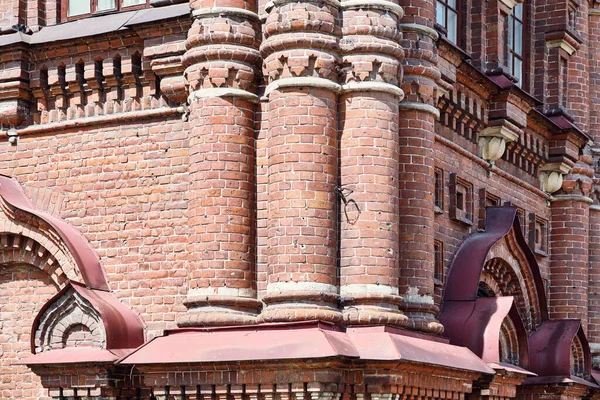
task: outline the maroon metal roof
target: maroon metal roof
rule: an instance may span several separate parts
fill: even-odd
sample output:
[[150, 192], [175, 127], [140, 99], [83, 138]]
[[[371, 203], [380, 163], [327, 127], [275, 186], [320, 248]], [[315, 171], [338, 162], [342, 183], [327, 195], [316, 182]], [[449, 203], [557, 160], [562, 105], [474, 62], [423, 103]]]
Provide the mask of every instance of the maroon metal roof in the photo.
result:
[[501, 326], [504, 319], [509, 313], [513, 305], [513, 296], [505, 296], [507, 297], [479, 298], [475, 301], [459, 302], [449, 302], [445, 305], [444, 310], [439, 316], [439, 320], [445, 327], [445, 335], [450, 338], [452, 344], [467, 347], [486, 362], [500, 362], [500, 355], [498, 346]]
[[486, 207], [486, 232], [477, 233], [464, 240], [450, 264], [447, 282], [444, 289], [442, 310], [447, 301], [474, 301], [477, 297], [479, 282], [485, 259], [491, 247], [509, 233], [512, 227], [515, 232], [516, 240], [523, 252], [531, 269], [538, 297], [541, 315], [543, 320], [548, 319], [548, 314], [543, 282], [535, 256], [529, 247], [523, 236], [517, 216], [517, 207]]
[[[71, 281], [57, 294], [44, 305], [34, 320], [32, 328], [32, 332], [36, 332], [42, 316], [47, 309], [71, 287], [79, 294], [91, 303], [94, 309], [100, 314], [106, 334], [106, 350], [131, 349], [136, 348], [144, 343], [144, 333], [142, 323], [130, 308], [116, 299], [111, 293], [105, 291], [90, 289], [79, 283]], [[31, 335], [31, 342], [32, 352], [35, 353], [34, 335]]]
[[536, 376], [536, 374], [523, 368], [511, 364], [503, 363], [488, 363], [488, 366], [493, 369], [497, 371], [502, 370], [512, 373], [516, 373], [531, 376]]
[[494, 372], [487, 364], [465, 347], [456, 346], [435, 340], [428, 340], [416, 337], [405, 335], [403, 330], [382, 326], [375, 327], [348, 327], [348, 336], [357, 349], [361, 359], [370, 360], [399, 360], [436, 365], [459, 369], [493, 374]]
[[155, 338], [120, 361], [121, 364], [192, 363], [235, 361], [270, 360], [340, 357], [358, 358], [358, 353], [346, 334], [334, 325], [320, 322], [309, 322], [290, 324], [265, 324], [253, 326], [178, 329], [165, 332], [165, 336]]
[[312, 359], [336, 357], [358, 358], [368, 360], [392, 360], [417, 362], [485, 373], [495, 372], [465, 347], [453, 346], [437, 340], [426, 340], [400, 334], [401, 330], [383, 327], [352, 327], [346, 332], [334, 325], [316, 321], [299, 323], [284, 323], [239, 327], [184, 329], [167, 331], [165, 336], [155, 338], [120, 361], [119, 364], [197, 363], [231, 361], [256, 361], [291, 359]]
[[91, 362], [98, 363], [113, 363], [119, 358], [119, 354], [116, 354], [108, 350], [90, 347], [72, 347], [61, 349], [42, 352], [16, 363], [18, 365], [26, 365], [30, 366], [35, 365], [44, 365], [82, 363], [87, 363]]
[[[571, 379], [571, 345], [575, 337], [579, 337], [584, 353], [585, 376], [590, 376], [591, 368], [591, 355], [587, 341], [579, 320], [549, 320], [545, 292], [537, 263], [534, 256], [522, 235], [514, 207], [487, 207], [486, 212], [486, 231], [469, 236], [460, 247], [451, 263], [439, 318], [445, 327], [445, 333], [453, 344], [466, 346], [485, 361], [499, 362], [498, 345], [500, 326], [505, 317], [509, 316], [515, 325], [519, 341], [520, 359], [522, 366], [543, 377], [558, 377]], [[491, 247], [509, 233], [512, 228], [515, 233], [515, 237], [527, 259], [535, 284], [540, 306], [542, 323], [528, 337], [524, 326], [510, 297], [476, 298], [480, 278], [485, 259]]]
[[590, 387], [590, 388], [599, 389], [600, 387], [594, 383], [578, 377], [576, 376], [539, 376], [535, 377], [529, 377], [524, 380], [522, 385], [526, 386], [533, 385], [565, 384], [571, 384], [575, 383]]
[[84, 282], [88, 287], [99, 290], [109, 290], [105, 271], [100, 262], [99, 258], [76, 229], [64, 221], [43, 211], [36, 209], [34, 205], [30, 202], [19, 183], [14, 179], [0, 174], [0, 197], [12, 207], [24, 212], [31, 214], [41, 219], [53, 228], [68, 248], [76, 262]]
[[530, 370], [542, 376], [570, 376], [571, 372], [571, 345], [576, 335], [581, 342], [584, 352], [585, 375], [590, 377], [591, 371], [591, 355], [588, 343], [579, 320], [550, 320], [542, 323], [529, 337], [530, 357]]

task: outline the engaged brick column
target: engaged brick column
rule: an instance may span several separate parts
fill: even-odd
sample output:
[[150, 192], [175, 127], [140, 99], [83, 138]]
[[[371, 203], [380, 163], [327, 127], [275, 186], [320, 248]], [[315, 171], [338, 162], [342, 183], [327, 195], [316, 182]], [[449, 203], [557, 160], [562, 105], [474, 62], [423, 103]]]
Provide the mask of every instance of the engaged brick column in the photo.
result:
[[341, 197], [340, 279], [344, 321], [348, 324], [367, 324], [406, 325], [408, 319], [397, 309], [403, 300], [398, 294], [399, 263], [398, 214], [398, 165], [399, 153], [398, 130], [398, 103], [403, 97], [403, 91], [398, 87], [403, 51], [399, 44], [401, 35], [398, 28], [399, 19], [403, 16], [402, 8], [393, 2], [379, 1], [352, 4], [344, 9], [342, 49], [343, 53], [342, 70], [344, 74], [343, 94], [340, 98], [340, 166]]
[[550, 317], [554, 319], [566, 318], [573, 319], [581, 319], [582, 327], [587, 333], [588, 317], [588, 285], [589, 279], [588, 270], [589, 250], [590, 206], [592, 199], [588, 197], [591, 189], [591, 177], [593, 173], [589, 164], [578, 163], [564, 180], [561, 193], [554, 196], [551, 207], [550, 257]]
[[260, 61], [257, 38], [258, 22], [255, 0], [199, 0], [190, 2], [194, 20], [186, 42], [187, 50], [183, 58], [190, 94], [188, 99], [190, 110], [190, 173], [191, 185], [189, 206], [193, 248], [189, 269], [189, 287], [186, 305], [189, 310], [178, 322], [180, 326], [208, 325], [224, 325], [254, 323], [261, 303], [256, 300], [254, 260], [254, 106], [258, 99], [255, 93], [255, 67]]
[[599, 197], [597, 192], [594, 198], [596, 199], [595, 204], [590, 205], [589, 220], [589, 243], [588, 298], [588, 329], [587, 336], [595, 365], [600, 364], [600, 204], [598, 204]]
[[404, 80], [402, 87], [405, 93], [405, 99], [400, 105], [400, 173], [399, 178], [400, 194], [400, 295], [404, 297], [404, 304], [401, 308], [409, 318], [409, 327], [431, 333], [441, 333], [444, 327], [434, 318], [439, 311], [434, 302], [434, 157], [433, 147], [435, 120], [440, 116], [437, 108], [438, 92], [438, 83], [441, 75], [438, 69], [435, 42], [438, 36], [433, 28], [435, 15], [435, 1], [427, 0], [402, 0], [401, 4], [406, 10], [410, 10], [401, 22], [403, 37], [402, 45], [406, 52], [404, 63]]
[[268, 84], [265, 95], [269, 97], [268, 166], [268, 277], [267, 292], [263, 299], [267, 306], [260, 315], [263, 321], [282, 321], [316, 319], [341, 322], [341, 314], [338, 309], [339, 300], [336, 265], [337, 216], [335, 187], [337, 183], [337, 93], [340, 85], [336, 82], [337, 44], [340, 30], [336, 23], [340, 15], [336, 2], [276, 1], [263, 27], [265, 39], [261, 47]]

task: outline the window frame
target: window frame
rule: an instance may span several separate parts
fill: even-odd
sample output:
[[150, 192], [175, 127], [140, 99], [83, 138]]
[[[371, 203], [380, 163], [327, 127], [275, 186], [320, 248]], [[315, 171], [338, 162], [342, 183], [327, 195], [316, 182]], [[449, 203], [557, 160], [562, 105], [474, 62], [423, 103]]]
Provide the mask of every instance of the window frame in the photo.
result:
[[[517, 3], [507, 16], [506, 37], [506, 66], [510, 75], [517, 79], [516, 85], [524, 89], [526, 65], [525, 55], [526, 51], [527, 35], [526, 14], [527, 10], [524, 3]], [[520, 47], [520, 54], [517, 50], [515, 35], [517, 28], [520, 24], [520, 36], [521, 40]], [[516, 75], [515, 60], [520, 61], [520, 75]], [[517, 8], [520, 8], [521, 14], [520, 19], [516, 14]]]
[[[435, 21], [438, 26], [442, 28], [445, 38], [450, 42], [457, 46], [461, 46], [461, 31], [462, 25], [461, 0], [439, 0], [435, 0], [436, 6]], [[456, 30], [453, 32], [455, 36], [454, 40], [451, 38], [449, 29], [448, 28], [448, 17], [450, 11], [456, 15]], [[437, 19], [439, 6], [443, 8], [444, 21], [440, 21]], [[451, 1], [455, 1], [455, 6], [453, 7], [448, 3]]]
[[70, 1], [83, 1], [81, 0], [63, 0], [61, 3], [61, 22], [67, 22], [75, 20], [89, 17], [99, 15], [109, 14], [119, 12], [135, 10], [149, 7], [150, 3], [150, 0], [145, 0], [145, 3], [128, 6], [122, 6], [123, 0], [115, 0], [115, 6], [114, 8], [97, 11], [98, 0], [87, 0], [90, 4], [90, 12], [83, 14], [79, 14], [71, 16], [68, 15], [69, 9], [69, 5]]

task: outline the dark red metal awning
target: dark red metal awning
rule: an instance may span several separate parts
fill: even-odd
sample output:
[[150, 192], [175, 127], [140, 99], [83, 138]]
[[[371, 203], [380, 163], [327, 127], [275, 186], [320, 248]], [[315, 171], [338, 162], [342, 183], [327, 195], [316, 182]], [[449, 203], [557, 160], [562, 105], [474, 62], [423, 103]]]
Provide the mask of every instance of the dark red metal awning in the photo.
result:
[[327, 323], [317, 322], [307, 323], [281, 324], [265, 324], [253, 326], [210, 328], [194, 328], [173, 330], [165, 332], [165, 336], [156, 337], [120, 361], [121, 364], [149, 364], [194, 363], [236, 361], [269, 360], [340, 357], [358, 358], [358, 352], [345, 333], [335, 326]]
[[253, 326], [217, 328], [180, 329], [166, 332], [166, 335], [152, 340], [121, 360], [119, 364], [137, 364], [200, 363], [231, 361], [262, 361], [292, 359], [313, 359], [337, 357], [370, 360], [392, 360], [414, 362], [457, 369], [493, 374], [494, 370], [489, 367], [469, 350], [463, 347], [453, 346], [438, 340], [429, 340], [403, 335], [400, 330], [384, 327], [350, 327], [346, 332], [333, 325], [316, 321], [299, 323], [265, 324]]
[[76, 363], [113, 363], [121, 357], [125, 356], [128, 353], [124, 351], [113, 351], [89, 347], [72, 347], [67, 348], [42, 352], [25, 359], [15, 364], [32, 366], [37, 365], [71, 364]]

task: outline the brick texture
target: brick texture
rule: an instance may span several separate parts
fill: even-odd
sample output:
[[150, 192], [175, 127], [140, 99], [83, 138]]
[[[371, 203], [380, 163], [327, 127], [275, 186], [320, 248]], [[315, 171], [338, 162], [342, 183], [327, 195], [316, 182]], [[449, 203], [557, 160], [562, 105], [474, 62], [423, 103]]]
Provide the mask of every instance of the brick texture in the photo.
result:
[[[542, 278], [551, 318], [580, 319], [596, 356], [600, 350], [600, 193], [598, 177], [599, 58], [600, 12], [587, 3], [539, 1], [525, 2], [524, 77], [518, 88], [505, 65], [509, 1], [460, 1], [459, 43], [450, 43], [436, 18], [436, 0], [344, 1], [191, 0], [188, 6], [155, 7], [119, 31], [36, 44], [46, 33], [13, 34], [11, 24], [23, 23], [34, 30], [61, 22], [61, 2], [30, 0], [0, 4], [1, 39], [21, 41], [0, 46], [0, 173], [17, 179], [34, 205], [74, 225], [101, 259], [112, 293], [142, 319], [147, 341], [175, 328], [324, 320], [344, 329], [352, 325], [383, 325], [424, 340], [441, 340], [444, 328], [437, 320], [450, 263], [460, 245], [485, 229], [486, 206], [514, 206], [532, 253], [530, 259], [506, 250], [483, 267], [480, 295], [513, 295], [528, 334], [541, 323], [543, 310], [526, 310], [526, 297], [538, 289], [520, 267], [534, 258]], [[572, 399], [594, 397], [579, 386], [520, 386], [519, 373], [482, 378], [475, 372], [401, 361], [373, 363], [333, 360], [284, 361], [278, 364], [239, 361], [198, 365], [138, 366], [130, 371], [111, 365], [80, 365], [27, 368], [14, 363], [30, 355], [31, 326], [42, 306], [70, 280], [81, 280], [67, 246], [44, 242], [39, 221], [0, 202], [0, 398], [108, 398], [248, 400], [266, 399], [365, 400], [485, 397], [536, 399], [549, 395]], [[33, 340], [39, 349], [104, 345], [99, 321], [79, 313], [57, 329], [61, 337]], [[486, 161], [481, 137], [504, 138], [501, 158]], [[506, 322], [501, 329], [504, 353], [516, 353], [515, 327]], [[539, 180], [552, 172], [563, 178], [561, 189], [544, 193]], [[572, 370], [581, 371], [584, 345], [575, 343]], [[163, 11], [164, 19], [150, 20]]]

